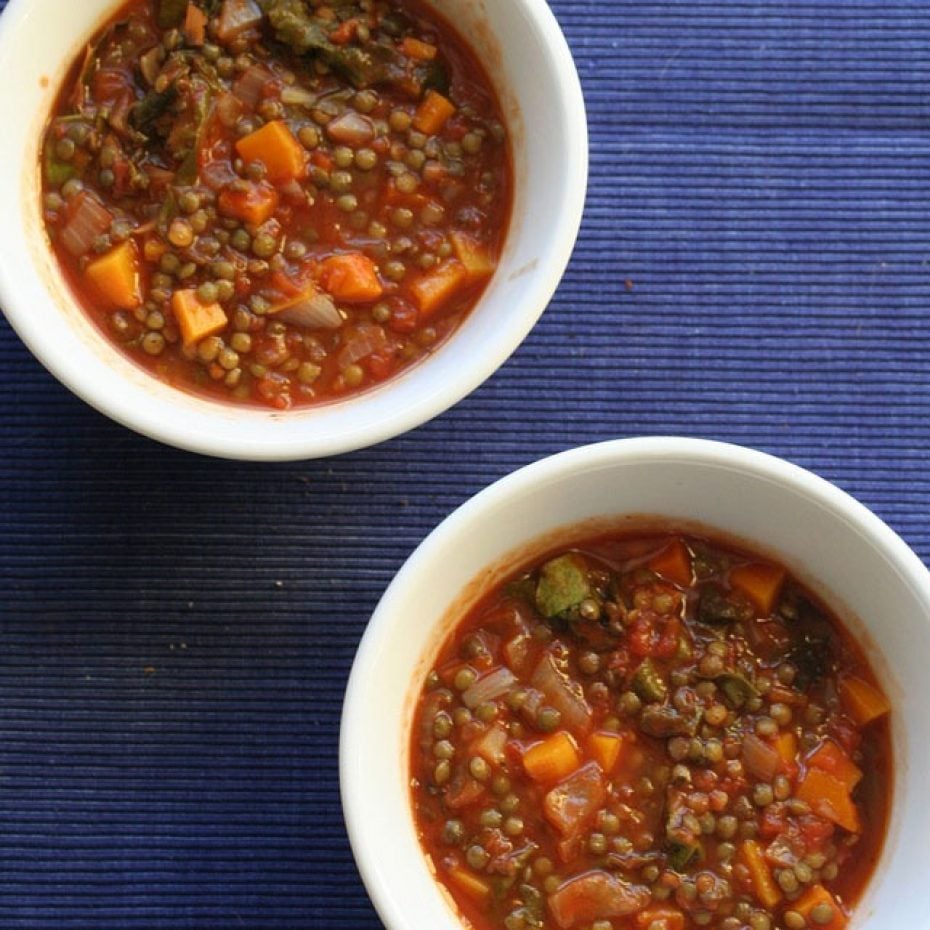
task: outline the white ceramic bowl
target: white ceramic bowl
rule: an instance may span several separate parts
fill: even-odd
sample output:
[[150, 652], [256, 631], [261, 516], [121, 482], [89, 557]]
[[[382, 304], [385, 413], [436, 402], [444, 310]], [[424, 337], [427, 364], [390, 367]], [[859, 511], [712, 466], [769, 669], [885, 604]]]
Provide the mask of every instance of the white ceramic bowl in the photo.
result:
[[930, 872], [930, 807], [925, 798], [930, 761], [930, 574], [906, 544], [871, 512], [831, 484], [785, 461], [735, 446], [690, 439], [656, 438], [615, 441], [581, 448], [533, 464], [495, 483], [451, 514], [414, 552], [386, 591], [366, 631], [351, 674], [343, 714], [340, 755], [342, 797], [350, 839], [363, 880], [388, 930], [461, 930], [462, 924], [434, 881], [413, 829], [409, 791], [409, 732], [415, 699], [434, 655], [451, 622], [493, 581], [496, 571], [554, 545], [553, 531], [594, 519], [644, 515], [694, 522], [740, 539], [778, 559], [825, 598], [861, 640], [893, 700], [894, 798], [888, 838], [877, 870], [851, 925], [854, 930], [900, 930], [930, 927], [930, 908], [923, 884]]
[[0, 96], [0, 125], [4, 126], [0, 165], [0, 307], [28, 347], [59, 380], [100, 411], [143, 434], [188, 450], [230, 458], [280, 460], [327, 456], [374, 444], [420, 425], [453, 405], [488, 378], [513, 352], [546, 307], [567, 264], [580, 224], [587, 181], [587, 136], [583, 97], [569, 49], [545, 0], [433, 0], [435, 7], [454, 23], [486, 63], [502, 101], [514, 150], [515, 198], [510, 233], [498, 271], [479, 304], [452, 339], [428, 359], [377, 389], [314, 409], [283, 413], [238, 407], [195, 397], [161, 384], [111, 346], [75, 304], [45, 243], [39, 196], [39, 139], [64, 73], [93, 32], [116, 7], [114, 0], [11, 0], [0, 20], [0, 83], [8, 90]]

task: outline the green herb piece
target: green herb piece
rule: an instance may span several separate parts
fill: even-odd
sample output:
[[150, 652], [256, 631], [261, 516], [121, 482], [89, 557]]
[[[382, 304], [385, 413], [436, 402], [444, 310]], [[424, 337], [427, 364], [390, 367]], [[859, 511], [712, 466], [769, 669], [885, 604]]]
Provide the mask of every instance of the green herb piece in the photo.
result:
[[537, 608], [544, 617], [551, 618], [561, 615], [578, 606], [593, 594], [585, 561], [578, 554], [568, 553], [550, 560], [542, 566], [536, 589], [535, 600]]
[[641, 700], [648, 703], [663, 701], [667, 694], [667, 687], [651, 659], [646, 658], [641, 664], [634, 675], [631, 684], [632, 689]]

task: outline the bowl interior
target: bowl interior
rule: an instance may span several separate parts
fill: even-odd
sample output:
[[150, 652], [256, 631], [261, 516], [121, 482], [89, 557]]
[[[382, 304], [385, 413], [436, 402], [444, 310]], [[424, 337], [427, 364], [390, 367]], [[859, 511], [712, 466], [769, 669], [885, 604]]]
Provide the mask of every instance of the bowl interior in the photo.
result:
[[[480, 303], [453, 338], [426, 360], [385, 385], [347, 400], [285, 414], [218, 403], [166, 387], [115, 350], [76, 306], [47, 246], [41, 215], [38, 158], [40, 136], [66, 70], [93, 32], [118, 5], [110, 0], [63, 4], [58, 0], [11, 0], [0, 22], [0, 74], [18, 93], [0, 95], [0, 117], [5, 127], [0, 194], [6, 220], [0, 232], [0, 301], [12, 325], [37, 357], [68, 387], [109, 416], [147, 435], [186, 449], [237, 458], [272, 459], [319, 457], [369, 445], [411, 429], [454, 404], [486, 379], [515, 349], [547, 305], [568, 260], [580, 222], [587, 176], [587, 140], [582, 95], [568, 48], [544, 0], [511, 0], [487, 5], [469, 0], [437, 0], [436, 7], [455, 24], [485, 62], [504, 106], [514, 153], [515, 197], [510, 233], [500, 266]], [[506, 41], [520, 34], [520, 44]]]
[[718, 444], [684, 440], [627, 440], [577, 450], [546, 460], [500, 481], [455, 512], [417, 550], [388, 589], [371, 622], [353, 669], [344, 712], [341, 770], [347, 824], [362, 875], [386, 925], [393, 930], [429, 926], [452, 929], [461, 925], [432, 879], [413, 829], [408, 784], [408, 743], [413, 704], [431, 658], [448, 626], [488, 583], [501, 560], [521, 559], [552, 544], [552, 531], [587, 520], [642, 515], [696, 523], [740, 539], [778, 559], [825, 597], [863, 644], [894, 701], [895, 790], [890, 831], [877, 873], [858, 909], [854, 926], [862, 930], [925, 924], [928, 907], [921, 896], [910, 893], [930, 870], [930, 846], [924, 841], [930, 825], [930, 808], [921, 802], [922, 774], [930, 763], [930, 684], [924, 670], [930, 651], [930, 577], [915, 555], [871, 513], [828, 483], [774, 458]]

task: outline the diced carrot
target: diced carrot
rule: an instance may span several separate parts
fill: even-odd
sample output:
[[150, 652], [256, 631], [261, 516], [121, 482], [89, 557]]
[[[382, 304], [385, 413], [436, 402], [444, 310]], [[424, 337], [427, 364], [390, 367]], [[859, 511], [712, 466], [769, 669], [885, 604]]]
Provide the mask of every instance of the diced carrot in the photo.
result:
[[303, 177], [306, 170], [307, 158], [306, 152], [289, 128], [282, 120], [273, 120], [262, 127], [238, 140], [235, 145], [238, 153], [246, 163], [256, 161], [264, 163], [269, 179], [273, 182], [281, 182]]
[[415, 112], [412, 122], [414, 128], [423, 133], [430, 135], [437, 133], [451, 116], [455, 113], [456, 107], [448, 98], [433, 90], [429, 90]]
[[526, 771], [534, 780], [542, 782], [557, 782], [575, 771], [581, 763], [581, 754], [573, 737], [566, 731], [558, 731], [542, 742], [534, 745], [523, 755], [523, 764]]
[[683, 912], [676, 907], [663, 904], [656, 904], [648, 907], [638, 912], [634, 918], [636, 927], [640, 930], [647, 930], [655, 921], [666, 930], [685, 930], [685, 917]]
[[454, 865], [449, 871], [449, 876], [456, 886], [474, 900], [480, 903], [486, 902], [492, 891], [490, 884], [464, 867]]
[[890, 703], [885, 695], [869, 683], [860, 678], [854, 677], [845, 677], [839, 683], [839, 694], [844, 706], [859, 726], [864, 726], [890, 712]]
[[194, 46], [202, 46], [205, 41], [205, 30], [208, 19], [206, 14], [194, 2], [188, 2], [183, 30], [187, 43]]
[[807, 758], [807, 765], [821, 769], [831, 774], [848, 787], [851, 792], [862, 778], [864, 774], [852, 761], [843, 749], [835, 742], [831, 740], [826, 740]]
[[415, 304], [424, 318], [433, 314], [456, 293], [468, 280], [468, 274], [463, 264], [455, 259], [450, 259], [419, 278], [410, 286], [409, 290]]
[[783, 769], [791, 769], [795, 767], [798, 748], [798, 742], [796, 734], [791, 731], [781, 731], [775, 739], [774, 744], [780, 760], [781, 765]]
[[359, 20], [355, 17], [344, 21], [335, 29], [329, 33], [328, 40], [335, 45], [342, 46], [347, 44], [354, 39], [358, 32]]
[[611, 773], [618, 761], [623, 746], [624, 738], [618, 733], [606, 731], [597, 731], [590, 736], [588, 743], [589, 755], [596, 760], [605, 773]]
[[405, 37], [401, 43], [401, 51], [409, 58], [419, 61], [431, 61], [436, 57], [438, 50], [436, 46], [412, 37]]
[[753, 840], [745, 840], [740, 848], [740, 858], [749, 871], [754, 892], [759, 903], [769, 909], [774, 908], [782, 898], [782, 894], [772, 875], [771, 871], [765, 859], [759, 844]]
[[692, 559], [689, 551], [683, 541], [679, 539], [675, 539], [665, 548], [646, 563], [648, 569], [680, 586], [687, 586], [691, 584], [693, 579]]
[[315, 149], [311, 155], [310, 159], [312, 164], [316, 167], [328, 172], [334, 167], [334, 160], [328, 153], [320, 149]]
[[326, 291], [337, 300], [348, 303], [376, 301], [383, 293], [383, 287], [378, 277], [376, 268], [372, 260], [362, 253], [357, 252], [331, 256], [321, 263], [321, 282]]
[[99, 295], [113, 309], [133, 310], [142, 303], [137, 247], [131, 240], [127, 240], [87, 264], [84, 274]]
[[471, 283], [491, 276], [496, 269], [497, 265], [487, 246], [465, 233], [454, 231], [449, 236], [455, 256], [464, 267]]
[[766, 563], [755, 563], [738, 566], [731, 570], [729, 577], [730, 584], [748, 598], [764, 616], [771, 613], [785, 577], [785, 571], [781, 567]]
[[227, 316], [218, 303], [205, 304], [200, 301], [194, 289], [175, 291], [172, 297], [172, 309], [181, 332], [183, 342], [185, 346], [192, 346], [203, 339], [220, 331], [227, 325]]
[[267, 182], [242, 182], [246, 185], [240, 189], [226, 188], [219, 194], [218, 207], [220, 213], [239, 219], [246, 223], [257, 226], [263, 223], [273, 215], [279, 203], [279, 195], [275, 188]]
[[[847, 926], [848, 920], [841, 906], [831, 894], [823, 885], [817, 884], [810, 887], [802, 896], [792, 903], [791, 908], [807, 920], [807, 926], [815, 926], [823, 930], [843, 930]], [[833, 919], [828, 923], [815, 922], [810, 919], [811, 913], [819, 905], [825, 905], [831, 908], [833, 912]]]
[[858, 811], [851, 797], [849, 786], [834, 775], [820, 768], [810, 766], [798, 785], [795, 795], [798, 799], [807, 803], [816, 814], [853, 833], [861, 833], [861, 823]]

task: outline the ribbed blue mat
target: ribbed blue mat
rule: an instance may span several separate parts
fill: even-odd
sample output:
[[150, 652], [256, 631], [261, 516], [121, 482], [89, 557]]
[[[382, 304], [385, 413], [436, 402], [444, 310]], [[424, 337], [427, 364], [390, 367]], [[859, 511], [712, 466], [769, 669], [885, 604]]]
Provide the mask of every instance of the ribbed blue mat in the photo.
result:
[[479, 391], [439, 420], [378, 448], [327, 461], [273, 467], [212, 461], [164, 448], [107, 421], [57, 385], [0, 321], [0, 800], [0, 928], [279, 928], [369, 930], [380, 927], [352, 864], [338, 805], [336, 752], [340, 702], [355, 646], [381, 591], [415, 544], [455, 505], [512, 468], [579, 443], [635, 434], [678, 433], [736, 441], [785, 456], [833, 480], [877, 511], [925, 557], [930, 556], [930, 266], [930, 7], [922, 0], [804, 0], [555, 0], [585, 85], [591, 126], [592, 181], [582, 236], [564, 283], [541, 323], [509, 363]]

